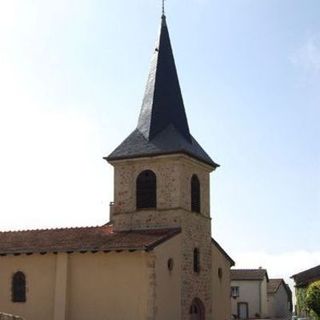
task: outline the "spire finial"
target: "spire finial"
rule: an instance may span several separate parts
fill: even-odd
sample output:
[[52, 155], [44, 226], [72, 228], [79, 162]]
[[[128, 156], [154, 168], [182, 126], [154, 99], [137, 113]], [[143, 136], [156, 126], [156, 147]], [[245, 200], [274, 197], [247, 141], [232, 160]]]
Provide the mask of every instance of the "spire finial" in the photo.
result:
[[162, 16], [165, 16], [165, 0], [162, 0]]

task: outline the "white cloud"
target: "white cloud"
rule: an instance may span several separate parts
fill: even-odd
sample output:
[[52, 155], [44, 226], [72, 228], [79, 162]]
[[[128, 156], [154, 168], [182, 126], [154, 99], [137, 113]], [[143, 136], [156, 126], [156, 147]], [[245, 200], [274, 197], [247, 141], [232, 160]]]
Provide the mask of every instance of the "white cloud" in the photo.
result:
[[291, 62], [296, 66], [300, 67], [306, 72], [316, 74], [320, 74], [320, 35], [313, 35], [309, 36], [306, 42], [290, 57]]

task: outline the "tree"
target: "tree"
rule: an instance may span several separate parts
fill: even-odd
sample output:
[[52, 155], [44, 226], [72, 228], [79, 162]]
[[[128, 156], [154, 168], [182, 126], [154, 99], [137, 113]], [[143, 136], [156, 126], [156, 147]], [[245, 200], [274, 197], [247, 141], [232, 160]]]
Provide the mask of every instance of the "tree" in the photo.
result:
[[314, 312], [319, 319], [320, 319], [320, 281], [317, 281], [313, 283], [308, 287], [306, 297], [306, 304], [308, 308]]

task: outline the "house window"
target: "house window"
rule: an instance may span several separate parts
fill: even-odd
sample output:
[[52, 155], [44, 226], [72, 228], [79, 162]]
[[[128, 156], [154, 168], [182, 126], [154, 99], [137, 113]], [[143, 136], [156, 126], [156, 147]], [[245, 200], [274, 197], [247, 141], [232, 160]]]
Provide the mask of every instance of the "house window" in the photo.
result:
[[201, 209], [200, 200], [200, 182], [197, 176], [195, 175], [193, 175], [191, 179], [191, 211], [195, 212], [200, 213], [200, 207]]
[[136, 183], [136, 205], [137, 209], [156, 208], [156, 177], [155, 173], [150, 170], [146, 170], [142, 172], [141, 172], [137, 178]]
[[231, 297], [235, 298], [234, 299], [238, 297], [239, 297], [239, 287], [237, 286], [232, 286], [231, 289]]
[[25, 302], [26, 300], [26, 280], [25, 275], [23, 272], [19, 271], [14, 274], [12, 280], [12, 302]]
[[198, 248], [195, 248], [193, 252], [193, 268], [194, 272], [199, 273], [200, 271], [200, 252]]

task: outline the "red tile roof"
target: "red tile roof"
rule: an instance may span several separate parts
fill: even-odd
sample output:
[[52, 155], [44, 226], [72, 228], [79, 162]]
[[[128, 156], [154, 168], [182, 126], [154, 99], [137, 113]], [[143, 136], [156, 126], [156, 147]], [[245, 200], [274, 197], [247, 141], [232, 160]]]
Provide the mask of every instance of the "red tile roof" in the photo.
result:
[[143, 250], [147, 251], [151, 250], [163, 242], [171, 238], [181, 232], [180, 228], [134, 230], [130, 231], [114, 232], [112, 225], [104, 225], [106, 226], [94, 227], [56, 229], [36, 230], [6, 232], [0, 232], [0, 255], [13, 254], [19, 254], [57, 252], [73, 252], [94, 251]]
[[231, 280], [257, 280], [262, 281], [266, 275], [267, 281], [269, 281], [268, 275], [266, 270], [264, 269], [232, 269], [231, 272]]

